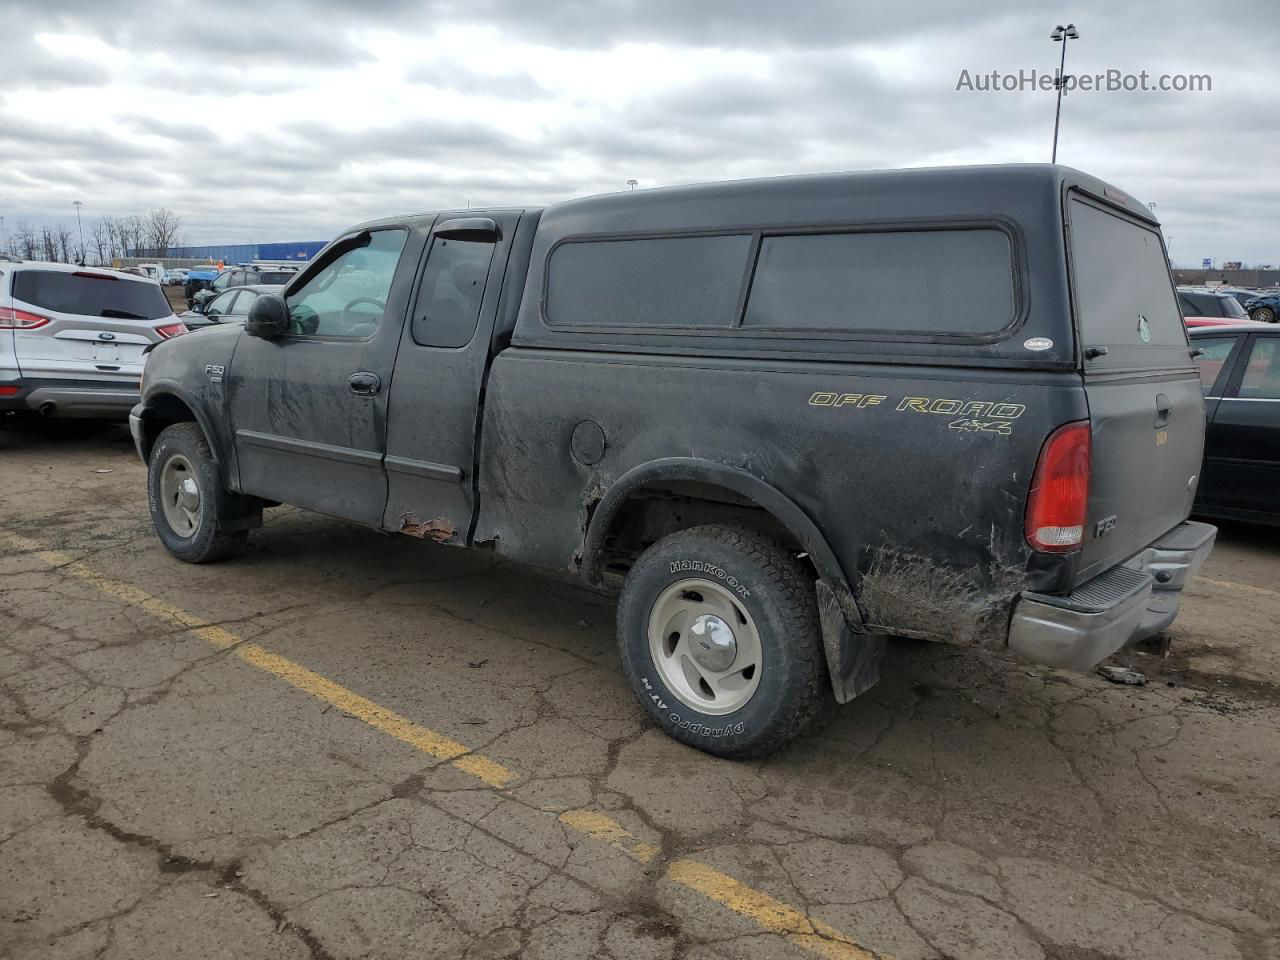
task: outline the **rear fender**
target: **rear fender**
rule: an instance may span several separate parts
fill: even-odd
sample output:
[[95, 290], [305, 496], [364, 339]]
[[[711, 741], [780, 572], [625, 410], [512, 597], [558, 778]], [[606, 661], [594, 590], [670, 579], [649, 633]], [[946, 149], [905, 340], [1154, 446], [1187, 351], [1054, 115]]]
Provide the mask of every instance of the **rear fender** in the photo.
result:
[[600, 584], [603, 574], [604, 541], [618, 512], [633, 493], [645, 487], [676, 481], [692, 481], [712, 484], [738, 494], [770, 514], [790, 532], [807, 553], [819, 575], [815, 599], [819, 611], [825, 651], [836, 699], [844, 703], [878, 681], [878, 668], [884, 638], [866, 631], [862, 611], [836, 556], [818, 527], [795, 502], [764, 480], [741, 469], [721, 463], [693, 458], [665, 458], [635, 467], [617, 479], [598, 502], [590, 518], [583, 544], [583, 573], [589, 582]]

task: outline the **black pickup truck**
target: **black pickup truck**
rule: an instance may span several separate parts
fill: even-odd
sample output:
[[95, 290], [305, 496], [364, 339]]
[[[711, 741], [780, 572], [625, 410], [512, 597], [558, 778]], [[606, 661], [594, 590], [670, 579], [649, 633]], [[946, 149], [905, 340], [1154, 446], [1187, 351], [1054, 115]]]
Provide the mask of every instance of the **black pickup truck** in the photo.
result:
[[177, 558], [198, 563], [229, 555], [279, 501], [394, 532], [497, 553], [620, 588], [618, 634], [624, 673], [649, 715], [675, 738], [721, 756], [762, 755], [797, 734], [830, 698], [844, 702], [877, 682], [886, 635], [906, 635], [1015, 652], [1040, 663], [1081, 670], [1172, 622], [1182, 588], [1210, 552], [1216, 528], [1186, 521], [1196, 490], [1206, 417], [1158, 225], [1132, 196], [1067, 167], [1031, 165], [806, 176], [618, 193], [537, 208], [453, 211], [382, 219], [344, 232], [278, 294], [259, 297], [244, 325], [220, 325], [160, 344], [151, 352], [131, 430], [149, 470], [149, 505], [160, 540]]

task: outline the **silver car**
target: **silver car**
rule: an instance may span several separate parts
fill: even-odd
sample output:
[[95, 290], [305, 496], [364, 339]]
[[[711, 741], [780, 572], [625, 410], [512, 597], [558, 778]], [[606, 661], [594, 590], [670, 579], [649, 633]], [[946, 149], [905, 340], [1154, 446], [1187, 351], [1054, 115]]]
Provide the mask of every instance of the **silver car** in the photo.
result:
[[46, 416], [91, 417], [124, 417], [139, 398], [139, 382], [148, 345], [185, 333], [188, 329], [176, 318], [158, 282], [105, 268], [19, 260], [0, 256], [0, 411], [36, 412]]

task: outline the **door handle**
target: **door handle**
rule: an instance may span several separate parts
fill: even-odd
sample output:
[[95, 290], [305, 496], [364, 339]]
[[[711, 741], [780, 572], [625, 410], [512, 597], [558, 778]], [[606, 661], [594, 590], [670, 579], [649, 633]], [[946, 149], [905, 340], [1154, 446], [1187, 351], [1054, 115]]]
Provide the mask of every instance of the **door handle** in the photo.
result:
[[1155, 429], [1161, 429], [1167, 425], [1171, 412], [1172, 406], [1167, 396], [1163, 394], [1158, 394], [1156, 398], [1156, 417], [1154, 425]]
[[375, 396], [380, 390], [380, 378], [373, 372], [354, 372], [348, 379], [348, 386], [352, 393], [361, 396]]

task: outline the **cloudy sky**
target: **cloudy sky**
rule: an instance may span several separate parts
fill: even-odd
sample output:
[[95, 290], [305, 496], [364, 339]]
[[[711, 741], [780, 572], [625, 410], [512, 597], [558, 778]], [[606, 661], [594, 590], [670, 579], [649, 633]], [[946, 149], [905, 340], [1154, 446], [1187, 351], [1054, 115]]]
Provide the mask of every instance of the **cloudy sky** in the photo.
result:
[[1116, 3], [1112, 0], [864, 3], [851, 0], [398, 0], [164, 3], [0, 0], [0, 205], [9, 232], [17, 220], [74, 222], [73, 200], [82, 200], [85, 220], [166, 206], [181, 214], [190, 243], [324, 239], [351, 222], [401, 211], [489, 204], [533, 204], [623, 188], [630, 177], [647, 186], [800, 172], [1048, 160], [1051, 146], [1054, 92], [956, 90], [965, 69], [976, 87], [980, 73], [1055, 70], [1060, 47], [1048, 38], [1054, 24], [1074, 20], [1082, 37], [1069, 45], [1067, 73], [1209, 74], [1212, 90], [1197, 92], [1072, 92], [1064, 101], [1059, 160], [1116, 183], [1157, 208], [1176, 264], [1198, 264], [1202, 257], [1280, 264], [1280, 9], [1273, 1]]

